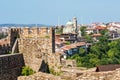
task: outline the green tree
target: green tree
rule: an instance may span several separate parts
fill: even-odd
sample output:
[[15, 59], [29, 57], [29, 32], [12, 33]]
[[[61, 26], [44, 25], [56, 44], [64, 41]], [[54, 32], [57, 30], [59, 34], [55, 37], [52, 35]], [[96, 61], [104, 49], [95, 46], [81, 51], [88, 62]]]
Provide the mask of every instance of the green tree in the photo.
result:
[[70, 41], [66, 41], [66, 45], [70, 45]]
[[100, 65], [100, 60], [97, 58], [90, 58], [89, 62], [93, 65], [91, 66], [94, 67]]
[[92, 43], [93, 42], [92, 37], [93, 36], [87, 35], [85, 37], [88, 43]]
[[96, 55], [99, 55], [100, 53], [100, 48], [99, 44], [97, 44], [93, 45], [90, 49], [90, 52]]
[[111, 60], [107, 58], [102, 58], [100, 61], [101, 66], [102, 65], [109, 64], [109, 60], [110, 62]]
[[99, 65], [114, 64], [120, 64], [120, 55], [119, 57], [120, 53], [120, 46], [119, 42], [120, 44], [120, 39], [118, 40], [113, 41], [109, 42], [108, 40], [109, 39], [105, 37], [107, 36], [101, 37], [101, 39], [99, 42], [93, 43], [93, 44], [89, 49], [89, 53], [87, 50], [87, 52], [82, 48], [81, 47], [79, 53], [76, 54], [70, 57], [71, 59], [75, 59], [77, 63], [78, 68], [79, 67], [82, 66], [80, 67], [85, 67], [89, 68], [94, 67]]
[[81, 56], [85, 56], [86, 52], [86, 50], [84, 48], [80, 47], [79, 50], [79, 55]]
[[85, 33], [86, 29], [86, 26], [82, 26], [80, 29], [81, 31], [81, 35], [84, 36], [86, 35], [86, 31]]
[[108, 46], [111, 48], [113, 48], [117, 46], [118, 45], [117, 41], [113, 41], [109, 43], [108, 42]]
[[101, 31], [100, 30], [100, 34], [105, 35], [107, 36], [108, 34], [108, 30], [106, 29]]

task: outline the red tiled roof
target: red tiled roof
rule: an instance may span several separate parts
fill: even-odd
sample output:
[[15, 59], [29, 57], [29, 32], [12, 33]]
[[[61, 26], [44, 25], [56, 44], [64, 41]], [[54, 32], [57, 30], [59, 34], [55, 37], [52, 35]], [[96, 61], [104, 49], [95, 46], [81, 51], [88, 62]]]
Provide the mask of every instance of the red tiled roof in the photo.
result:
[[73, 32], [70, 34], [78, 34], [74, 32]]
[[69, 50], [73, 48], [77, 48], [77, 46], [82, 46], [87, 44], [84, 42], [78, 42], [73, 44], [63, 46], [61, 49], [64, 50]]
[[74, 44], [69, 45], [72, 47], [70, 48], [74, 48], [78, 47]]
[[10, 41], [6, 38], [0, 40], [0, 45], [5, 45], [10, 43]]
[[98, 37], [102, 35], [100, 34], [94, 34], [91, 36], [96, 37]]
[[85, 30], [95, 30], [95, 28], [88, 28]]
[[103, 30], [107, 28], [101, 26], [97, 26], [96, 29], [98, 29]]
[[120, 68], [120, 64], [108, 64], [110, 65], [105, 65], [97, 66], [96, 68], [96, 72], [106, 71], [110, 71], [114, 70], [118, 68]]
[[75, 44], [77, 45], [75, 46], [82, 46], [87, 44], [84, 42], [79, 42]]
[[64, 50], [69, 50], [73, 48], [69, 45], [65, 45], [65, 46], [61, 48]]

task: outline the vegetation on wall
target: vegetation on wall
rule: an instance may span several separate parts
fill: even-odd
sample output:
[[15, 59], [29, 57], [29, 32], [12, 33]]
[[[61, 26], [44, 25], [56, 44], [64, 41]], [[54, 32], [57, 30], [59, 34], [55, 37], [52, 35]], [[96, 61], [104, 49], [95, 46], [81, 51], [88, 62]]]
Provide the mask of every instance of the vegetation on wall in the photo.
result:
[[62, 73], [61, 72], [57, 72], [53, 69], [51, 68], [49, 69], [49, 73], [54, 75], [58, 76]]
[[45, 36], [45, 38], [50, 38], [50, 36]]
[[22, 73], [20, 73], [24, 76], [28, 76], [31, 75], [35, 73], [35, 71], [33, 71], [30, 67], [26, 66], [25, 65], [22, 69]]

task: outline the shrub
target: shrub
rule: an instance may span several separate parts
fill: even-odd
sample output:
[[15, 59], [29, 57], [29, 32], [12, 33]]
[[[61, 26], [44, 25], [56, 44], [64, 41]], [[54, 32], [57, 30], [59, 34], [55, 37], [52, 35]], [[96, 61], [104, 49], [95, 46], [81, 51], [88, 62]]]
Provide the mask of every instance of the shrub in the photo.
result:
[[30, 67], [26, 66], [25, 65], [22, 69], [22, 75], [25, 76], [31, 75], [35, 73], [35, 71], [33, 71]]
[[70, 45], [70, 42], [68, 41], [66, 41], [66, 45]]
[[62, 73], [60, 72], [55, 72], [54, 69], [50, 68], [52, 69], [49, 69], [50, 74], [52, 74], [56, 76], [58, 76]]
[[50, 36], [45, 36], [45, 38], [50, 38]]

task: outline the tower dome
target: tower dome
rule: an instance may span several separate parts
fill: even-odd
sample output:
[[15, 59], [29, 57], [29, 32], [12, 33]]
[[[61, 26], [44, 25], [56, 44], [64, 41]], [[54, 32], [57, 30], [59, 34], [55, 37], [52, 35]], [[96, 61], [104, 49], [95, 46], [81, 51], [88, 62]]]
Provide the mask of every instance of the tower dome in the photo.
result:
[[72, 25], [74, 23], [70, 21], [69, 21], [65, 24], [68, 25]]

